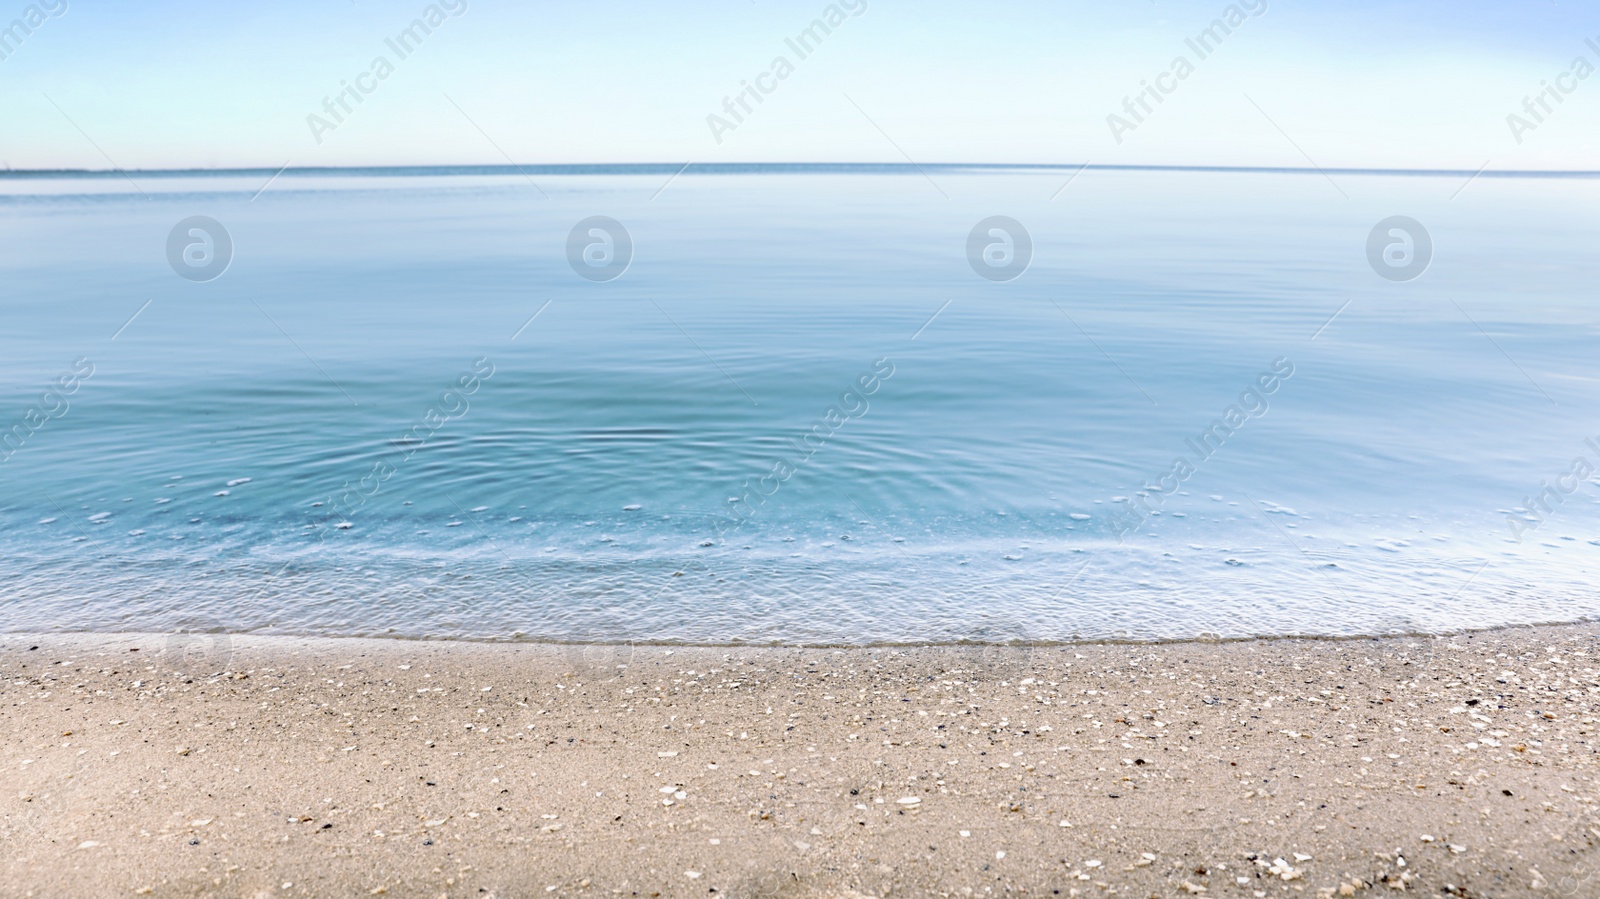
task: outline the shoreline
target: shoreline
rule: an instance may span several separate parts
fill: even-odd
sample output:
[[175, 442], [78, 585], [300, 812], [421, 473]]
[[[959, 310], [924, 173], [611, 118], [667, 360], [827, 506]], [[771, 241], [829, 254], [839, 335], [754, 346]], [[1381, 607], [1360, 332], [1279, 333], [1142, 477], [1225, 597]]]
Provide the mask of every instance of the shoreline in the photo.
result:
[[234, 635], [0, 634], [0, 842], [2, 895], [779, 896], [995, 895], [1328, 896], [1387, 894], [1391, 888], [1457, 896], [1588, 895], [1600, 891], [1600, 624], [1582, 623], [1423, 637], [1279, 638], [1162, 643], [805, 647], [578, 644]]
[[1344, 642], [1378, 640], [1446, 640], [1460, 637], [1483, 636], [1531, 630], [1600, 626], [1600, 618], [1470, 627], [1437, 632], [1398, 631], [1376, 634], [1288, 634], [1241, 636], [1203, 636], [1147, 639], [1091, 638], [1056, 640], [1014, 640], [1003, 642], [963, 641], [887, 641], [868, 643], [784, 642], [762, 643], [618, 640], [567, 641], [542, 638], [378, 635], [344, 635], [208, 631], [169, 632], [165, 631], [0, 631], [0, 645], [9, 640], [77, 638], [114, 638], [167, 639], [176, 637], [241, 639], [300, 642], [372, 641], [378, 643], [462, 644], [467, 646], [624, 647], [676, 649], [799, 650], [961, 649], [974, 647], [1052, 649], [1091, 646], [1157, 647], [1285, 642]]

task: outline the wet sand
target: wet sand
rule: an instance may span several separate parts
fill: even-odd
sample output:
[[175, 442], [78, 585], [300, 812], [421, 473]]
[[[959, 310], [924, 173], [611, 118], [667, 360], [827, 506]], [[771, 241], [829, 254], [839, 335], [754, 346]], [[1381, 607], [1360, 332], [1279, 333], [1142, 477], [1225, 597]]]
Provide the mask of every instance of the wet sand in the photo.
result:
[[1600, 814], [1596, 810], [1600, 626], [1578, 625], [1434, 638], [989, 648], [940, 647], [851, 649], [591, 647], [248, 637], [183, 639], [156, 635], [0, 637], [0, 896], [1192, 896], [1455, 895], [1459, 896], [1600, 896]]

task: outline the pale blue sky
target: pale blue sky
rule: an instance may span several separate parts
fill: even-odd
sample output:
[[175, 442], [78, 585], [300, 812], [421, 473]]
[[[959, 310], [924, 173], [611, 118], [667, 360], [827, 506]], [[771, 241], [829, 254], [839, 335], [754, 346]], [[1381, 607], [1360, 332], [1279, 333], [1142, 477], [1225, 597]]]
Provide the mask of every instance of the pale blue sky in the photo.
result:
[[[863, 161], [1294, 165], [1492, 168], [1595, 168], [1600, 144], [1600, 75], [1563, 81], [1576, 88], [1517, 143], [1505, 118], [1582, 56], [1600, 67], [1600, 12], [1573, 4], [1530, 2], [1309, 3], [1278, 0], [1245, 21], [1203, 60], [1185, 42], [1227, 10], [1227, 2], [866, 2], [803, 60], [784, 43], [826, 10], [828, 3], [717, 0], [675, 5], [637, 1], [554, 5], [469, 0], [403, 60], [385, 42], [421, 14], [427, 3], [329, 0], [267, 4], [111, 3], [70, 0], [66, 12], [45, 20], [0, 62], [0, 158], [13, 167], [161, 167], [482, 163], [520, 162]], [[306, 118], [382, 56], [394, 67], [352, 113], [316, 141]], [[1172, 68], [1182, 54], [1194, 67], [1144, 120], [1115, 140], [1106, 116], [1124, 113], [1124, 99]], [[716, 140], [707, 119], [747, 82], [770, 71], [780, 55], [793, 67], [752, 112]], [[0, 25], [27, 13], [28, 3], [0, 0]]]

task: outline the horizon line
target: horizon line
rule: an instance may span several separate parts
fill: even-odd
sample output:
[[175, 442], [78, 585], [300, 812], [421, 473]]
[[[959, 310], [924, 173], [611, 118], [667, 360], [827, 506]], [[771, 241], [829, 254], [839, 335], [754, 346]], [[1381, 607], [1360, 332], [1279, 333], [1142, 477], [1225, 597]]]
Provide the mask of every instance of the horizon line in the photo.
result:
[[258, 167], [110, 169], [67, 168], [53, 169], [2, 169], [0, 178], [80, 177], [85, 178], [137, 175], [153, 177], [280, 175], [482, 175], [683, 174], [694, 168], [705, 174], [772, 173], [842, 173], [915, 174], [931, 170], [948, 172], [964, 170], [997, 171], [1080, 172], [1084, 170], [1272, 174], [1495, 177], [1504, 178], [1577, 178], [1600, 177], [1600, 170], [1488, 170], [1408, 168], [1186, 165], [1170, 164], [967, 163], [823, 162], [691, 162], [683, 163], [435, 164]]

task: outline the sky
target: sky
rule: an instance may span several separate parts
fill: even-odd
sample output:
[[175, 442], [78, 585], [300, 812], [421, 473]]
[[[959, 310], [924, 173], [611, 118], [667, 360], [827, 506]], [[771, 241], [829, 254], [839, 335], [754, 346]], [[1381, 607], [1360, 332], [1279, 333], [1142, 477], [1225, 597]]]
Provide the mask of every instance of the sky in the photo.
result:
[[[1600, 11], [1587, 4], [1531, 2], [1344, 2], [1123, 0], [1119, 2], [944, 2], [712, 0], [673, 4], [638, 0], [577, 4], [453, 0], [430, 11], [438, 25], [399, 52], [389, 42], [430, 12], [428, 3], [331, 0], [225, 4], [0, 0], [0, 32], [13, 19], [38, 25], [0, 34], [0, 163], [13, 168], [169, 168], [615, 162], [958, 162], [1528, 169], [1594, 169], [1600, 155], [1600, 53]], [[836, 23], [799, 52], [789, 44], [818, 18]], [[1235, 24], [1198, 51], [1190, 41], [1231, 13]], [[1531, 97], [1549, 88], [1548, 113]]]

